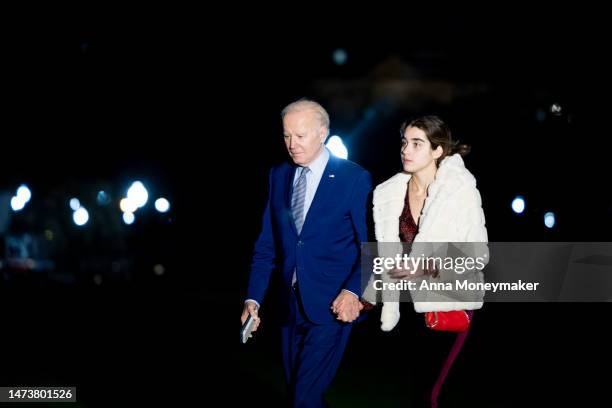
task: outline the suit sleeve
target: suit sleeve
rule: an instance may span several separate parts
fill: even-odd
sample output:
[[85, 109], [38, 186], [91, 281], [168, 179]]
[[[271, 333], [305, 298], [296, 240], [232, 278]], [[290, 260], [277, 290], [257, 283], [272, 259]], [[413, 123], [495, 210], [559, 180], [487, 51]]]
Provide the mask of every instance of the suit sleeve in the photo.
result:
[[[367, 223], [367, 217], [368, 199], [372, 190], [372, 179], [370, 173], [364, 170], [360, 175], [353, 190], [350, 207], [350, 214], [355, 234], [355, 238], [361, 254], [361, 242], [368, 242]], [[359, 256], [343, 288], [352, 292], [360, 298], [362, 294], [361, 281], [361, 256]]]
[[272, 194], [272, 176], [273, 170], [271, 170], [269, 177], [268, 197], [263, 216], [261, 232], [255, 244], [247, 293], [247, 298], [261, 304], [265, 295], [269, 282], [271, 274], [275, 266], [276, 254], [275, 242], [273, 232], [270, 203]]

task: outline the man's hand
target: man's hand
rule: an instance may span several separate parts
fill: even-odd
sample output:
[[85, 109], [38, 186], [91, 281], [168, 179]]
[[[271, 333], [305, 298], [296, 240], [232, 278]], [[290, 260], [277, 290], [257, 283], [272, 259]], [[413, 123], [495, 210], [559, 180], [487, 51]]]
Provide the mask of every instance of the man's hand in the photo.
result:
[[[254, 302], [250, 301], [245, 301], [244, 308], [241, 317], [241, 324], [244, 324], [249, 314], [252, 315], [255, 320], [254, 326], [253, 327], [252, 332], [256, 331], [260, 323], [260, 319], [258, 316], [258, 307]], [[252, 335], [248, 336], [252, 338]]]
[[352, 322], [358, 318], [360, 310], [364, 308], [357, 296], [349, 291], [343, 289], [341, 292], [332, 304], [331, 308], [333, 312], [337, 315], [337, 319], [348, 323]]

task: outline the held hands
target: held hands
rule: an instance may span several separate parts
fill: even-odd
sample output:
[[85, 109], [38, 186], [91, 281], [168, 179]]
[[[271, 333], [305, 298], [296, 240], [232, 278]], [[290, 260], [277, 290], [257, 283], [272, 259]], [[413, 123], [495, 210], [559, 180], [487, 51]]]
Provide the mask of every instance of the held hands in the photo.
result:
[[343, 289], [331, 305], [332, 312], [337, 315], [337, 320], [350, 323], [357, 319], [361, 310], [363, 309], [363, 306], [356, 295], [348, 291]]

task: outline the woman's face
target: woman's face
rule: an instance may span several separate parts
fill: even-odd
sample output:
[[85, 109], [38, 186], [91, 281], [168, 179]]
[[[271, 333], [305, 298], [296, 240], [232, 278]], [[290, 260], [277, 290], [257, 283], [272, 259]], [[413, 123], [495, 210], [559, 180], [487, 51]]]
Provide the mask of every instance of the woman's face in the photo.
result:
[[434, 151], [424, 131], [415, 127], [408, 127], [405, 131], [402, 139], [401, 156], [404, 171], [411, 173], [415, 173], [430, 166], [435, 166], [435, 160], [439, 158], [442, 154], [442, 149], [439, 145]]

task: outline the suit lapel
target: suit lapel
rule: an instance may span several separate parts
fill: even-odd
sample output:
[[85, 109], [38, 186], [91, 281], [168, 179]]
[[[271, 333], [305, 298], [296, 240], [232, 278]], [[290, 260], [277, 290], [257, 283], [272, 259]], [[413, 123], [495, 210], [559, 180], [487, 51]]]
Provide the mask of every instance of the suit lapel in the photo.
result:
[[309, 224], [309, 220], [317, 217], [316, 214], [322, 207], [327, 200], [328, 196], [333, 192], [336, 181], [336, 172], [338, 164], [338, 159], [330, 153], [329, 159], [322, 176], [314, 197], [303, 224], [302, 234]]

